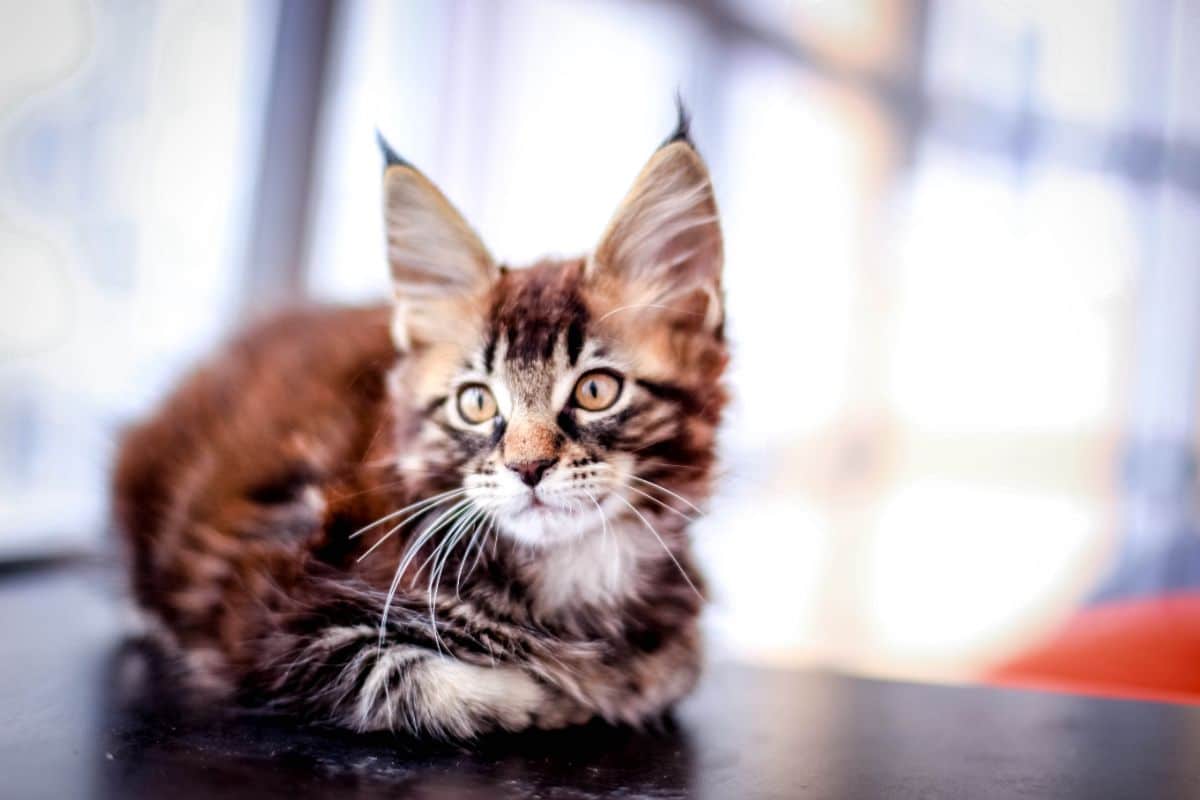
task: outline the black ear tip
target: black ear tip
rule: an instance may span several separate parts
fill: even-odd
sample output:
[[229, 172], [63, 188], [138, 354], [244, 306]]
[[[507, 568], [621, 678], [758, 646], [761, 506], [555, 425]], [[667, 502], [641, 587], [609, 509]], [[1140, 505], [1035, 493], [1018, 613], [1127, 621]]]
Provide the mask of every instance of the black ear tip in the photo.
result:
[[401, 166], [413, 168], [412, 164], [401, 157], [394, 151], [381, 132], [377, 128], [376, 133], [376, 138], [384, 163], [384, 169], [395, 166]]
[[691, 116], [686, 107], [681, 93], [677, 92], [675, 98], [677, 117], [675, 129], [663, 142], [660, 148], [678, 142], [682, 142], [695, 149], [695, 145], [690, 134]]

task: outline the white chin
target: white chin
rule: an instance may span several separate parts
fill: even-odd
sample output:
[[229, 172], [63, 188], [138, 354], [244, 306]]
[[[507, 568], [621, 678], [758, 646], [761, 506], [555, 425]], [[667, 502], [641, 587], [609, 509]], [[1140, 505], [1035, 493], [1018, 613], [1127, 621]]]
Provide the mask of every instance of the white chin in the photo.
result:
[[504, 534], [521, 543], [534, 546], [545, 546], [574, 540], [587, 533], [589, 526], [586, 516], [566, 510], [545, 506], [534, 508], [529, 508], [513, 514], [500, 514], [498, 520], [498, 526]]

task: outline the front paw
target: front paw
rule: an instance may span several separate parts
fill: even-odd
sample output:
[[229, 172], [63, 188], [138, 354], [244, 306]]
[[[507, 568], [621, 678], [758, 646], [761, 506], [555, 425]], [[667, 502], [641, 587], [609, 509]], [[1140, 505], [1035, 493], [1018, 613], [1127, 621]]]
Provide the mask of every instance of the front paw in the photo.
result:
[[424, 689], [426, 704], [432, 718], [441, 721], [442, 726], [454, 736], [469, 737], [497, 729], [514, 732], [537, 726], [542, 711], [552, 703], [551, 693], [525, 671], [509, 666], [488, 667], [473, 665], [442, 657], [428, 664]]
[[[439, 683], [446, 694], [443, 716], [454, 720], [456, 711], [469, 713], [475, 719], [474, 732], [481, 733], [496, 729], [513, 732], [531, 729], [554, 730], [585, 723], [594, 715], [592, 710], [538, 681], [525, 671], [509, 666], [483, 667], [446, 659], [437, 668]], [[469, 725], [465, 720], [457, 724], [463, 729]]]

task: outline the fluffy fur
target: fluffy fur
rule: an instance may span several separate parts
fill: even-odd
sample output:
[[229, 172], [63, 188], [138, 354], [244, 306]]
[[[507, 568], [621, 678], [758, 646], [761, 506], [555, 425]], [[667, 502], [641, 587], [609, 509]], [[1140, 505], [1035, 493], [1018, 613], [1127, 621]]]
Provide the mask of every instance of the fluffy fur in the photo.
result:
[[[699, 670], [698, 616], [704, 591], [687, 546], [687, 522], [710, 492], [716, 429], [726, 397], [720, 381], [726, 362], [720, 299], [721, 239], [709, 176], [684, 130], [657, 150], [590, 257], [545, 261], [517, 271], [497, 265], [466, 222], [426, 177], [394, 154], [386, 159], [383, 196], [394, 297], [386, 308], [296, 310], [248, 331], [190, 377], [153, 418], [127, 433], [115, 472], [115, 509], [131, 549], [134, 593], [182, 655], [193, 684], [242, 702], [277, 708], [355, 728], [465, 739], [487, 731], [562, 726], [596, 717], [636, 725], [656, 716], [691, 688]], [[587, 374], [620, 387], [612, 406], [596, 411], [578, 402]], [[471, 423], [459, 395], [473, 385], [487, 390], [468, 397], [494, 402], [495, 416]]]

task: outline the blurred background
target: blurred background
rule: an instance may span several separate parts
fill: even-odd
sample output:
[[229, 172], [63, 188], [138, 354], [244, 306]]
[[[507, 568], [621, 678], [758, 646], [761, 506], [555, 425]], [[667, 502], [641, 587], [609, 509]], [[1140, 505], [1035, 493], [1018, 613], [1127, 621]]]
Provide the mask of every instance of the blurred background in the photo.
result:
[[[376, 127], [444, 189], [504, 261], [587, 251], [649, 154], [672, 126], [677, 88], [694, 111], [694, 139], [711, 166], [724, 218], [735, 401], [723, 441], [726, 481], [696, 540], [716, 593], [710, 621], [717, 656], [776, 663], [819, 663], [872, 674], [955, 680], [993, 679], [1032, 651], [1097, 631], [1085, 620], [1136, 606], [1139, 631], [1200, 643], [1200, 614], [1162, 605], [1200, 588], [1195, 498], [1200, 324], [1200, 9], [1198, 0], [696, 0], [448, 0], [444, 2], [141, 2], [130, 0], [0, 1], [0, 560], [106, 550], [106, 473], [120, 426], [146, 412], [189, 365], [247, 317], [300, 297], [355, 303], [385, 294]], [[1083, 660], [1105, 661], [1109, 639]]]

